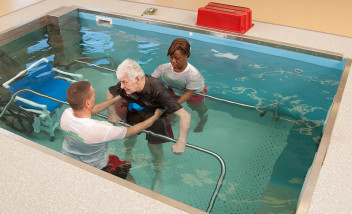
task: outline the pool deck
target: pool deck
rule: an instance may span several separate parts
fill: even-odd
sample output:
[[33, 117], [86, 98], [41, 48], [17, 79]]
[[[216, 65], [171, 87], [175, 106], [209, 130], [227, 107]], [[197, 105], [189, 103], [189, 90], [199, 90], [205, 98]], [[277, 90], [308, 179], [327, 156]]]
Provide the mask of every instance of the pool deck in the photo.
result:
[[[118, 213], [202, 213], [202, 212], [151, 191], [114, 177], [93, 168], [72, 160], [62, 155], [1, 129], [0, 134], [0, 167], [1, 171], [0, 180], [0, 213], [39, 213], [43, 212], [64, 213]], [[330, 143], [320, 171], [312, 169], [312, 173], [320, 173], [315, 186], [308, 186], [306, 189], [313, 192], [312, 200], [302, 204], [297, 213], [352, 213], [352, 183], [350, 179], [352, 175], [352, 111], [352, 76], [348, 75], [346, 84], [339, 107], [334, 126], [332, 130]], [[254, 22], [255, 26], [244, 35], [320, 50], [342, 54], [344, 58], [352, 58], [352, 38], [289, 27], [259, 22]], [[41, 16], [62, 6], [74, 6], [90, 8], [116, 13], [135, 16], [139, 17], [149, 5], [132, 2], [113, 0], [98, 1], [92, 0], [43, 0], [0, 17], [0, 32], [8, 31], [23, 23]], [[159, 15], [148, 18], [186, 25], [194, 26], [198, 12], [152, 5], [159, 9]]]

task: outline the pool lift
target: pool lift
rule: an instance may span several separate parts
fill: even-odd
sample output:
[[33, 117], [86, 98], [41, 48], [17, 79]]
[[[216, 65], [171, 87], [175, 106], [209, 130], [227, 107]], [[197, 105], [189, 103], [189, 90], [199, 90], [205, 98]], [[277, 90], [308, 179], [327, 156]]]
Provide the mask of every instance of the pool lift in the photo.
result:
[[[42, 130], [49, 132], [52, 142], [54, 139], [54, 133], [59, 125], [60, 116], [59, 109], [60, 105], [61, 104], [45, 98], [39, 95], [44, 93], [48, 96], [60, 99], [66, 100], [66, 91], [70, 84], [77, 81], [83, 80], [83, 75], [62, 71], [54, 67], [48, 59], [42, 58], [32, 64], [27, 68], [16, 75], [4, 83], [3, 82], [3, 87], [8, 90], [12, 96], [10, 100], [7, 104], [3, 103], [0, 104], [0, 108], [3, 108], [0, 116], [1, 120], [11, 127], [20, 132], [27, 133], [34, 131], [38, 133]], [[22, 96], [17, 96], [20, 92]]]

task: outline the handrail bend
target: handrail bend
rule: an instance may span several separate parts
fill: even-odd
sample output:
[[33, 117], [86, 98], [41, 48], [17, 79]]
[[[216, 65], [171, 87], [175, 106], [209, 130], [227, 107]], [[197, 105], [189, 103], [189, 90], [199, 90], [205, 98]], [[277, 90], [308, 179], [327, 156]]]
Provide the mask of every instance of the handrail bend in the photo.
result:
[[[226, 173], [226, 167], [225, 163], [221, 157], [217, 154], [216, 153], [200, 147], [190, 144], [186, 144], [186, 146], [197, 150], [211, 155], [215, 157], [219, 162], [221, 166], [221, 173], [218, 179], [218, 180], [217, 184], [210, 201], [206, 212], [210, 213], [212, 209], [216, 198], [223, 183], [224, 178]], [[59, 100], [43, 94], [34, 91], [29, 89], [22, 89], [13, 94], [10, 100], [4, 108], [0, 115], [0, 119], [2, 117], [17, 95], [23, 92], [30, 92], [35, 94], [52, 100], [63, 104], [69, 105], [69, 103], [64, 101]], [[146, 130], [142, 130], [142, 132], [161, 138], [162, 138], [171, 142], [176, 143], [176, 140], [172, 138], [162, 135]], [[130, 127], [130, 125], [121, 121], [118, 123], [124, 126], [129, 127]], [[107, 119], [107, 116], [100, 114], [95, 114], [98, 116]]]

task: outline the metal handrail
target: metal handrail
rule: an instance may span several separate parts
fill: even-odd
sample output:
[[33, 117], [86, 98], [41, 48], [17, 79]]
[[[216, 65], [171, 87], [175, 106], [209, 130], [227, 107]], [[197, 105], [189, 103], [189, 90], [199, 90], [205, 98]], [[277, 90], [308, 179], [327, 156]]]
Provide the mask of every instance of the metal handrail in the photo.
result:
[[[192, 94], [195, 94], [201, 96], [210, 98], [215, 100], [232, 104], [244, 107], [251, 108], [257, 110], [261, 112], [261, 116], [263, 116], [265, 115], [267, 111], [261, 109], [265, 109], [271, 106], [276, 105], [279, 103], [277, 102], [273, 103], [263, 106], [253, 106], [245, 104], [232, 101], [220, 98], [215, 97], [207, 94], [204, 94], [195, 92]], [[88, 65], [114, 72], [116, 72], [116, 70], [114, 70], [100, 66], [90, 63], [80, 60], [75, 59], [74, 61], [77, 62]], [[186, 90], [187, 89], [177, 88], [178, 89], [182, 90]]]
[[[226, 173], [226, 167], [225, 163], [221, 157], [222, 156], [220, 156], [214, 152], [208, 150], [191, 144], [186, 144], [186, 146], [197, 150], [211, 155], [215, 157], [219, 162], [221, 166], [221, 173], [218, 179], [218, 180], [217, 184], [210, 201], [206, 212], [208, 212], [209, 213], [212, 209], [216, 198], [223, 183], [224, 177]], [[0, 115], [0, 119], [2, 117], [17, 95], [23, 92], [30, 92], [35, 94], [52, 100], [63, 104], [69, 105], [69, 103], [64, 101], [59, 100], [43, 94], [34, 91], [29, 89], [22, 89], [13, 94], [10, 100], [4, 108]], [[142, 132], [167, 140], [171, 142], [176, 143], [176, 140], [172, 138], [162, 135], [146, 130], [142, 130]], [[124, 126], [129, 127], [130, 127], [130, 125], [121, 121], [118, 123]], [[95, 114], [98, 116], [107, 119], [107, 116], [100, 114]]]

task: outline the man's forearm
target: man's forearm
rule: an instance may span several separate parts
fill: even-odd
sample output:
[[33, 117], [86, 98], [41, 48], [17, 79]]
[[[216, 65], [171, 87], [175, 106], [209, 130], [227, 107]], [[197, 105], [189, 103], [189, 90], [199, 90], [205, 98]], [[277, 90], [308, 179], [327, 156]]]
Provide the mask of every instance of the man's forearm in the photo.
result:
[[141, 131], [148, 128], [149, 127], [157, 120], [160, 115], [161, 114], [156, 115], [155, 113], [153, 116], [142, 122], [136, 124], [131, 127], [128, 127], [127, 131], [126, 136], [127, 137], [131, 135], [136, 134]]
[[172, 147], [172, 152], [173, 150], [174, 154], [180, 155], [181, 154], [185, 151], [185, 147], [187, 142], [187, 137], [190, 126], [191, 115], [186, 111], [182, 108], [174, 113], [178, 116], [179, 116], [180, 121], [179, 124], [179, 134], [178, 138], [176, 142]]
[[93, 115], [102, 111], [109, 107], [110, 108], [114, 108], [114, 106], [112, 104], [116, 103], [121, 97], [119, 96], [115, 97], [112, 97], [112, 98], [105, 101], [101, 103], [95, 105], [93, 109], [92, 110], [92, 115]]
[[188, 132], [190, 128], [190, 123], [191, 117], [189, 113], [184, 110], [183, 110], [182, 114], [179, 115], [180, 122], [179, 123], [179, 133], [177, 141], [183, 142], [186, 143], [187, 139]]
[[[117, 114], [115, 106], [110, 105], [108, 108], [109, 114]], [[113, 96], [109, 91], [107, 91], [106, 96], [106, 100], [110, 100], [110, 99], [114, 98], [114, 94]], [[121, 98], [120, 96], [119, 100]]]
[[186, 101], [192, 96], [195, 91], [196, 90], [188, 90], [176, 101], [180, 104], [181, 104]]

